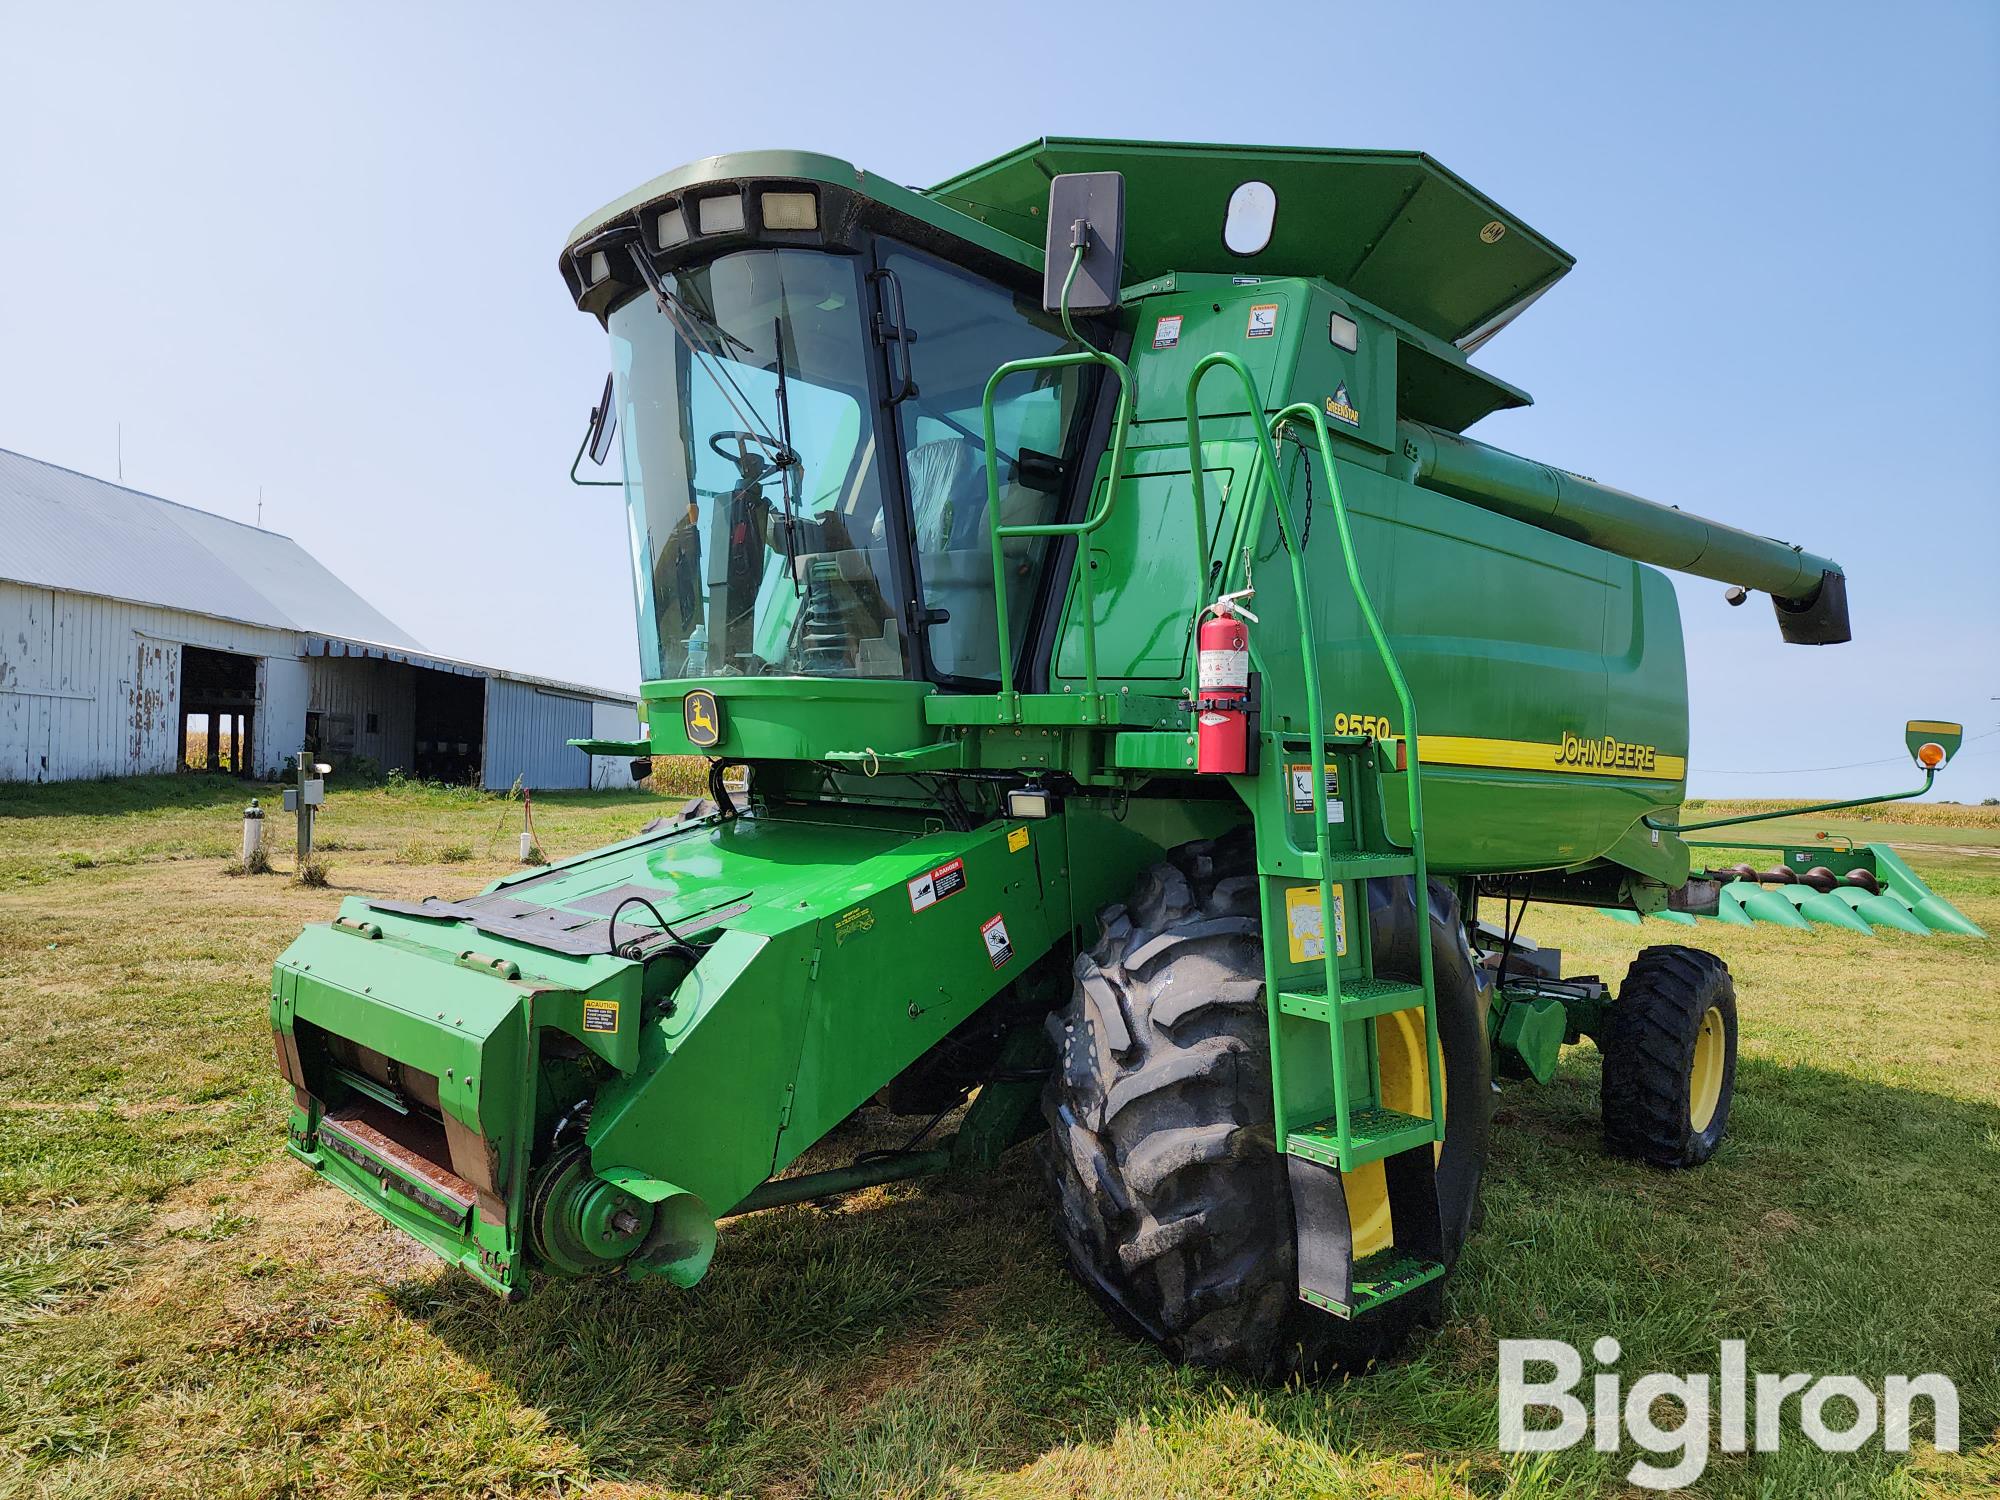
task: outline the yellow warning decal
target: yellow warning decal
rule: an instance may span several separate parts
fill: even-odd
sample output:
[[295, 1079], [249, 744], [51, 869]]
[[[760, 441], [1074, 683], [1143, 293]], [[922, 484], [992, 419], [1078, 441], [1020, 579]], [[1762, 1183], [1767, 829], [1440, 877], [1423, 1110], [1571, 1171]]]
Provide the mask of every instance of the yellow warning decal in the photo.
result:
[[1021, 826], [1010, 831], [1007, 838], [1008, 851], [1017, 853], [1027, 848], [1030, 841], [1030, 834], [1026, 826]]
[[[1310, 764], [1288, 764], [1287, 771], [1290, 783], [1291, 811], [1296, 814], [1310, 814], [1313, 809], [1314, 792]], [[1329, 762], [1324, 768], [1327, 803], [1327, 821], [1333, 824], [1344, 823], [1344, 804], [1341, 799], [1337, 764]]]
[[1618, 740], [1614, 735], [1585, 738], [1565, 730], [1559, 744], [1430, 734], [1420, 736], [1420, 758], [1423, 764], [1454, 765], [1679, 781], [1686, 776], [1686, 756], [1664, 753], [1653, 745]]
[[614, 1032], [618, 1029], [620, 1002], [612, 1000], [585, 1000], [583, 1015], [583, 1030], [595, 1032]]
[[[1292, 962], [1301, 964], [1322, 959], [1324, 955], [1323, 924], [1318, 888], [1315, 884], [1286, 887], [1285, 896], [1288, 953]], [[1335, 951], [1337, 956], [1345, 956], [1348, 947], [1344, 905], [1344, 885], [1336, 884], [1331, 887], [1331, 904], [1335, 933]]]

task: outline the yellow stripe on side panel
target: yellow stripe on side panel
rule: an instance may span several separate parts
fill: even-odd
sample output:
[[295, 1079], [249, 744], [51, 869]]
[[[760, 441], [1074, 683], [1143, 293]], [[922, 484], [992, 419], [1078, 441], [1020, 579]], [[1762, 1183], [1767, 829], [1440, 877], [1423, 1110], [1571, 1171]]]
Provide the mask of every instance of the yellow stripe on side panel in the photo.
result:
[[1630, 744], [1607, 737], [1587, 740], [1568, 736], [1561, 744], [1427, 734], [1420, 740], [1420, 754], [1423, 764], [1455, 765], [1570, 774], [1678, 781], [1686, 777], [1686, 757], [1662, 753], [1651, 746]]

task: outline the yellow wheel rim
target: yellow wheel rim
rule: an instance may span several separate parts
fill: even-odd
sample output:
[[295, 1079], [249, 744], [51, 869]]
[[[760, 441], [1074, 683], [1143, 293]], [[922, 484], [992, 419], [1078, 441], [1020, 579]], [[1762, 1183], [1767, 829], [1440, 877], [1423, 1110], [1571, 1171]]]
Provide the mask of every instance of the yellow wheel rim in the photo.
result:
[[[1421, 1118], [1430, 1118], [1428, 1050], [1422, 1010], [1412, 1009], [1378, 1017], [1376, 1024], [1377, 1049], [1381, 1084], [1381, 1101], [1384, 1107]], [[1356, 1261], [1391, 1245], [1393, 1237], [1384, 1163], [1368, 1163], [1342, 1176], [1349, 1214], [1352, 1254]], [[1433, 1149], [1441, 1155], [1442, 1142]]]
[[1704, 1132], [1713, 1121], [1720, 1099], [1725, 1068], [1726, 1040], [1724, 1020], [1718, 1007], [1710, 1007], [1704, 1015], [1696, 1038], [1690, 1075], [1689, 1108], [1691, 1125], [1696, 1133]]

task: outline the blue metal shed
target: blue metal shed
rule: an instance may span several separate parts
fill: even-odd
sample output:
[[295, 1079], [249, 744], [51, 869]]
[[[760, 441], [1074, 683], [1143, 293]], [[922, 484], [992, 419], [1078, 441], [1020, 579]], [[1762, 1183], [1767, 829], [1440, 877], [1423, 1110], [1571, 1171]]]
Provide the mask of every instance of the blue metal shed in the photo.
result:
[[518, 781], [532, 789], [587, 788], [590, 784], [590, 757], [567, 745], [567, 740], [592, 737], [592, 701], [531, 683], [498, 676], [487, 677], [484, 785], [488, 790], [505, 790]]
[[[420, 723], [413, 729], [393, 711], [411, 692], [394, 677], [368, 679], [349, 667], [374, 662], [416, 673], [441, 673], [479, 681], [484, 694], [479, 743], [463, 748], [479, 770], [478, 783], [488, 790], [505, 791], [518, 783], [534, 791], [632, 786], [627, 759], [588, 756], [568, 745], [570, 739], [634, 740], [640, 737], [636, 700], [630, 696], [409, 650], [323, 636], [307, 637], [303, 652], [315, 677], [315, 701], [340, 705], [343, 732], [353, 733], [353, 723], [378, 722], [384, 730], [416, 735], [415, 758], [420, 762], [429, 749]], [[402, 746], [358, 741], [352, 746], [388, 765], [395, 763]]]

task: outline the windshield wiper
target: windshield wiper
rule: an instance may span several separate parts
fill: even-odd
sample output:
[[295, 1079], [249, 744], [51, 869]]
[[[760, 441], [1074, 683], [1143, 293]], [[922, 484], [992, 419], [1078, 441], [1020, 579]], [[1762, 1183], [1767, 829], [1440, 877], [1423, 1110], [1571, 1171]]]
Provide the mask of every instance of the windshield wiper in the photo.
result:
[[750, 346], [667, 290], [640, 245], [630, 246], [631, 257], [642, 279], [677, 336], [702, 362], [701, 366], [747, 432], [769, 451], [774, 465], [781, 470], [799, 461], [788, 445], [770, 434], [768, 427], [756, 414], [754, 405], [728, 373], [721, 356], [694, 335], [689, 326], [699, 319], [719, 337], [749, 352]]
[[797, 527], [800, 519], [796, 508], [795, 479], [802, 480], [803, 466], [792, 443], [786, 365], [783, 344], [783, 318], [781, 314], [773, 319], [774, 361], [776, 376], [775, 398], [784, 457], [779, 459], [781, 494], [785, 509], [784, 533], [787, 570], [799, 598], [804, 598], [804, 586], [799, 577]]
[[[712, 345], [732, 345], [745, 352], [750, 352], [751, 346], [725, 329], [711, 312], [669, 290], [646, 259], [640, 247], [634, 246], [632, 252], [648, 287], [690, 347], [714, 355], [717, 351]], [[697, 325], [712, 336], [712, 340], [696, 341], [688, 331], [689, 325]]]

